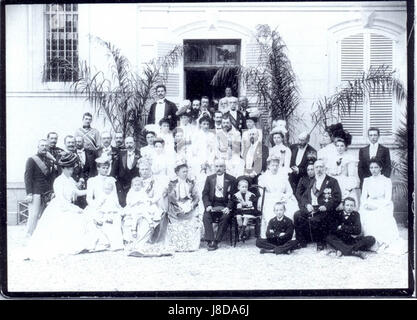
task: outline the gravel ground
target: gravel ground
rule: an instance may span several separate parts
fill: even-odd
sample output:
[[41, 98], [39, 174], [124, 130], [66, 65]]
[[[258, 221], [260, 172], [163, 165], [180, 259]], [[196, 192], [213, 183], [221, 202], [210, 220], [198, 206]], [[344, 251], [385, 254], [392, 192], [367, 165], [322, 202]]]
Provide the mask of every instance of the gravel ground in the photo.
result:
[[[307, 248], [296, 251], [290, 255], [260, 254], [252, 239], [244, 243], [238, 243], [236, 248], [231, 248], [227, 242], [223, 242], [217, 251], [209, 252], [203, 246], [197, 252], [179, 253], [168, 257], [146, 258], [129, 257], [123, 252], [100, 252], [55, 258], [48, 261], [23, 261], [18, 253], [25, 244], [24, 226], [8, 226], [8, 292], [41, 291], [127, 291], [214, 290], [252, 290], [311, 289], [349, 289], [408, 288], [408, 255], [397, 256], [386, 253], [377, 254], [369, 253], [366, 260], [353, 257], [338, 257], [327, 255], [327, 250], [317, 254], [314, 245], [310, 244]], [[407, 229], [401, 228], [401, 237], [407, 240]]]

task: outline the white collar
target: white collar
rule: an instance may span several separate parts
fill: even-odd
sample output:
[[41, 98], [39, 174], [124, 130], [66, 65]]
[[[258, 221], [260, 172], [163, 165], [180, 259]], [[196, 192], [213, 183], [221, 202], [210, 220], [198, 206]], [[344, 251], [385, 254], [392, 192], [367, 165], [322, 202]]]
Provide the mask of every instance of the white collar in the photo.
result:
[[83, 149], [77, 149], [77, 153], [81, 153], [85, 151], [84, 147]]
[[165, 98], [161, 99], [159, 99], [158, 98], [157, 103], [165, 103]]

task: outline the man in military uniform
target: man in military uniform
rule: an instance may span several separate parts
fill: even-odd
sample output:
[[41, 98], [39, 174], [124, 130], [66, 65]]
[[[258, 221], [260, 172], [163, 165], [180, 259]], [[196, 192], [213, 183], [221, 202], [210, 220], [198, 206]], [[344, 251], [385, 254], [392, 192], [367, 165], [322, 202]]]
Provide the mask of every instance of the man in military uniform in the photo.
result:
[[45, 208], [48, 196], [52, 193], [53, 163], [53, 161], [47, 157], [48, 140], [43, 139], [38, 142], [38, 150], [37, 154], [29, 158], [26, 163], [26, 167], [24, 177], [26, 192], [27, 195], [25, 201], [28, 205], [27, 235], [31, 236], [36, 227], [39, 216], [40, 216]]
[[83, 116], [83, 127], [76, 130], [74, 136], [82, 136], [84, 139], [84, 145], [86, 149], [91, 150], [95, 152], [97, 152], [101, 145], [100, 136], [100, 132], [96, 129], [91, 127], [92, 118], [91, 114], [87, 112]]

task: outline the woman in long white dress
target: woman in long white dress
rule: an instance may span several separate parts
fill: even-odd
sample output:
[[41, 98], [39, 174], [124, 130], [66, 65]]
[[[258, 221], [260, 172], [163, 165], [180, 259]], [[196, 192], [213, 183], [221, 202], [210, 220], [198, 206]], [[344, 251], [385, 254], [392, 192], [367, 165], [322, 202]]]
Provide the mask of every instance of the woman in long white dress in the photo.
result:
[[62, 255], [76, 254], [88, 248], [88, 240], [86, 228], [87, 220], [81, 208], [73, 204], [77, 197], [86, 195], [86, 190], [78, 190], [75, 180], [71, 177], [77, 160], [77, 155], [69, 152], [63, 154], [57, 164], [63, 169], [61, 175], [56, 178], [53, 185], [54, 194], [55, 196], [48, 205], [39, 221], [37, 228], [30, 239], [25, 254], [25, 258], [30, 259], [44, 259]]
[[274, 128], [270, 134], [270, 142], [272, 147], [269, 150], [269, 155], [274, 155], [280, 159], [280, 171], [284, 172], [288, 174], [293, 171], [290, 168], [291, 155], [291, 151], [288, 147], [284, 145], [284, 133], [278, 128]]
[[177, 163], [175, 169], [176, 177], [171, 180], [167, 192], [168, 200], [168, 216], [169, 222], [167, 228], [167, 237], [168, 245], [175, 248], [175, 251], [193, 251], [198, 250], [200, 244], [201, 226], [201, 220], [199, 216], [198, 204], [200, 198], [195, 179], [188, 174], [188, 165], [183, 161]]
[[[334, 142], [336, 153], [330, 154], [327, 156], [326, 169], [326, 173], [337, 180], [342, 194], [342, 200], [347, 197], [351, 197], [355, 199], [356, 206], [355, 210], [358, 210], [359, 206], [359, 179], [357, 173], [357, 164], [358, 160], [351, 154], [347, 153], [347, 146], [350, 145], [351, 138], [347, 133], [344, 138], [336, 137]], [[342, 207], [338, 208], [342, 210]]]
[[393, 215], [394, 209], [392, 199], [392, 184], [391, 179], [381, 174], [382, 166], [381, 162], [377, 159], [371, 159], [369, 164], [372, 176], [364, 179], [361, 198], [360, 214], [363, 232], [365, 236], [369, 235], [375, 237], [376, 243], [373, 249], [378, 250], [384, 250], [389, 253], [400, 254], [407, 252], [405, 242], [401, 240], [395, 219]]
[[[273, 209], [276, 202], [284, 202], [286, 205], [286, 216], [292, 220], [295, 212], [299, 210], [299, 207], [288, 179], [288, 174], [279, 171], [280, 163], [280, 158], [272, 154], [267, 160], [268, 166], [268, 170], [260, 175], [258, 179], [258, 185], [265, 188], [265, 192], [264, 205], [262, 210], [261, 229], [261, 238], [266, 238], [266, 231], [269, 221], [275, 216]], [[258, 210], [261, 210], [263, 190], [258, 200]]]
[[112, 250], [118, 250], [123, 249], [122, 220], [122, 209], [119, 203], [116, 186], [116, 179], [108, 175], [108, 169], [110, 166], [110, 159], [103, 155], [96, 159], [98, 175], [87, 180], [87, 201], [88, 205], [85, 209], [85, 213], [89, 218], [89, 233], [91, 236], [91, 250], [99, 250], [103, 248], [109, 248]]

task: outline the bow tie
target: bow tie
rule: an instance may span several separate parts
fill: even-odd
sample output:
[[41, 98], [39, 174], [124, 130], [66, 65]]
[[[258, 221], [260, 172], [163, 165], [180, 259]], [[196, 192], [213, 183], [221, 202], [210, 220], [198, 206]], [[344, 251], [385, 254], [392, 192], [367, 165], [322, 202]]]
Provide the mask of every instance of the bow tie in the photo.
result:
[[160, 100], [156, 103], [160, 104], [164, 104], [164, 100]]

